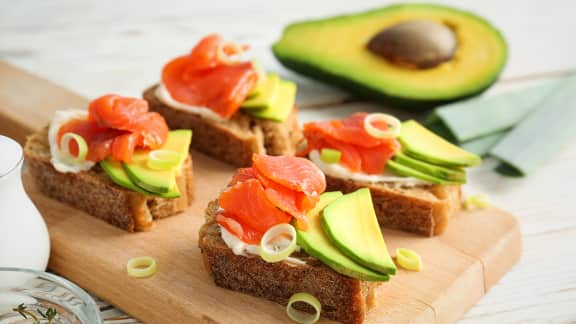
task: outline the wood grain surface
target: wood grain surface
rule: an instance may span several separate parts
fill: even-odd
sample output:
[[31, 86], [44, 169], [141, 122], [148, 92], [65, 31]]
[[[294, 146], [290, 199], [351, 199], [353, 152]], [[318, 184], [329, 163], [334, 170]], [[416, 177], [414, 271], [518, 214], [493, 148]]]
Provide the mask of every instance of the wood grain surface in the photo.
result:
[[[52, 249], [50, 268], [147, 323], [175, 323], [213, 321], [222, 323], [239, 322], [277, 322], [288, 321], [282, 307], [273, 303], [216, 287], [203, 267], [197, 241], [205, 207], [229, 181], [234, 168], [193, 151], [196, 197], [192, 206], [180, 215], [157, 221], [156, 226], [151, 232], [129, 234], [75, 209], [45, 197], [37, 192], [29, 174], [25, 171], [24, 180], [28, 192], [44, 217], [50, 230]], [[388, 283], [381, 285], [377, 292], [378, 307], [370, 312], [366, 322], [401, 321], [450, 323], [457, 320], [484, 295], [487, 290], [517, 261], [521, 253], [521, 237], [518, 224], [514, 217], [504, 211], [493, 209], [462, 212], [454, 218], [446, 234], [435, 238], [425, 238], [386, 229], [383, 233], [392, 252], [397, 247], [406, 247], [418, 251], [424, 259], [424, 270], [418, 273], [402, 271]], [[14, 120], [19, 116], [30, 116], [9, 127], [15, 134], [22, 134], [41, 127], [51, 114], [65, 103], [73, 103], [81, 107], [86, 105], [87, 101], [69, 91], [3, 63], [0, 66], [0, 76], [8, 75], [13, 82], [5, 82], [0, 90], [0, 114], [6, 120]], [[152, 255], [159, 263], [159, 272], [150, 279], [136, 279], [126, 276], [125, 265], [129, 259], [141, 255]], [[26, 100], [23, 104], [17, 99], [23, 96], [22, 84], [29, 84], [35, 91], [26, 95]]]

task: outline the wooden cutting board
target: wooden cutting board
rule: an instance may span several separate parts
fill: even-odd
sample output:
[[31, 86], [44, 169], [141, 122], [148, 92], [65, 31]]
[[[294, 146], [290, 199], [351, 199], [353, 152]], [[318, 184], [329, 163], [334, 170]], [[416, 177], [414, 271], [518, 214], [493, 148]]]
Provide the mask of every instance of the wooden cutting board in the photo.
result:
[[[28, 192], [47, 222], [51, 237], [52, 251], [48, 267], [146, 323], [267, 323], [288, 322], [283, 307], [271, 302], [216, 287], [203, 267], [199, 250], [197, 246], [198, 230], [203, 221], [203, 211], [208, 201], [213, 199], [230, 178], [234, 168], [194, 152], [195, 200], [192, 206], [183, 214], [158, 221], [152, 232], [129, 234], [75, 209], [45, 197], [37, 192], [29, 174], [24, 171], [24, 181]], [[376, 292], [378, 306], [369, 313], [367, 323], [396, 322], [448, 323], [456, 321], [487, 292], [517, 261], [521, 252], [521, 235], [517, 221], [513, 216], [499, 209], [462, 212], [453, 219], [446, 233], [440, 237], [424, 238], [396, 231], [384, 230], [383, 234], [392, 252], [397, 246], [415, 249], [423, 258], [425, 269], [421, 272], [400, 271], [391, 281], [380, 286]], [[63, 88], [0, 61], [0, 134], [12, 136], [22, 143], [26, 134], [45, 125], [54, 110], [64, 108], [86, 106], [87, 100]], [[158, 273], [153, 278], [137, 279], [126, 276], [125, 265], [129, 258], [143, 255], [153, 256], [159, 263]]]

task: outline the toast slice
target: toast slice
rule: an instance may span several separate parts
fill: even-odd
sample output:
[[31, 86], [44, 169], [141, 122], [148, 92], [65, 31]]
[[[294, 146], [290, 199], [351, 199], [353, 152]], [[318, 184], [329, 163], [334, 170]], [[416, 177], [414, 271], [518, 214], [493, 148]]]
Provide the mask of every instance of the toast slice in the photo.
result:
[[362, 323], [368, 310], [375, 306], [374, 289], [380, 283], [364, 281], [339, 274], [316, 259], [303, 252], [298, 252], [297, 258], [302, 260], [304, 264], [295, 264], [283, 262], [273, 263], [267, 263], [257, 256], [247, 256], [235, 255], [222, 239], [219, 227], [215, 220], [216, 214], [219, 208], [217, 201], [212, 201], [208, 206], [206, 212], [206, 222], [201, 228], [199, 234], [199, 243], [205, 267], [212, 276], [218, 286], [263, 298], [285, 305], [293, 294], [300, 292], [306, 292], [315, 296], [322, 303], [322, 311], [321, 316], [344, 323]]
[[163, 103], [156, 95], [157, 84], [147, 89], [143, 94], [143, 98], [148, 101], [151, 111], [156, 111], [162, 115], [171, 129], [193, 129], [194, 139], [191, 148], [241, 168], [252, 164], [251, 158], [254, 153], [272, 155], [294, 155], [296, 151], [296, 145], [303, 137], [297, 121], [297, 108], [295, 107], [291, 115], [283, 122], [277, 122], [253, 117], [240, 111], [227, 120], [215, 121], [200, 115], [171, 108]]
[[192, 162], [190, 155], [184, 164], [182, 173], [176, 180], [181, 194], [179, 198], [171, 199], [139, 193], [122, 187], [114, 183], [104, 171], [97, 165], [90, 170], [77, 173], [60, 173], [52, 166], [47, 133], [49, 129], [45, 128], [43, 130], [28, 137], [25, 145], [24, 152], [26, 164], [38, 188], [43, 194], [72, 206], [129, 232], [149, 230], [153, 224], [153, 220], [170, 216], [185, 210], [191, 204], [193, 197], [193, 185]]
[[327, 191], [341, 191], [346, 194], [365, 187], [370, 189], [375, 210], [379, 224], [383, 227], [401, 230], [425, 236], [439, 235], [445, 231], [450, 219], [461, 207], [461, 185], [429, 185], [403, 186], [396, 184], [384, 185], [386, 184], [367, 183], [326, 175]]

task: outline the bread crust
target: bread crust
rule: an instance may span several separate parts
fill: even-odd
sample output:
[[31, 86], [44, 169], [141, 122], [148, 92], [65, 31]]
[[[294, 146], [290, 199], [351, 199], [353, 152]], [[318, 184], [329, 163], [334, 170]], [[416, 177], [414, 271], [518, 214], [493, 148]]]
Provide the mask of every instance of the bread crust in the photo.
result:
[[183, 173], [176, 179], [182, 196], [174, 199], [163, 198], [135, 192], [115, 184], [103, 170], [97, 165], [90, 170], [77, 173], [62, 173], [55, 170], [50, 161], [50, 152], [47, 137], [47, 127], [41, 131], [28, 137], [24, 150], [24, 154], [27, 167], [35, 182], [38, 189], [45, 195], [70, 205], [100, 219], [129, 232], [150, 230], [153, 225], [153, 220], [170, 216], [185, 210], [193, 201], [193, 184], [192, 161], [189, 156], [184, 164]]
[[322, 305], [322, 316], [344, 323], [362, 323], [368, 310], [374, 306], [374, 288], [380, 283], [363, 281], [340, 274], [331, 269], [316, 259], [302, 252], [297, 256], [306, 263], [302, 265], [295, 265], [284, 262], [268, 263], [256, 256], [242, 256], [236, 255], [227, 246], [222, 239], [219, 227], [214, 219], [219, 206], [216, 201], [211, 201], [206, 211], [206, 222], [201, 228], [199, 234], [199, 243], [205, 267], [212, 276], [216, 285], [273, 301], [280, 304], [285, 305], [293, 294], [299, 292], [307, 292], [318, 298]]
[[253, 117], [240, 111], [236, 113], [229, 119], [218, 122], [197, 114], [186, 112], [169, 107], [157, 98], [155, 93], [158, 85], [154, 85], [144, 91], [143, 98], [149, 102], [150, 110], [160, 113], [165, 119], [171, 129], [193, 129], [193, 139], [190, 149], [194, 149], [238, 167], [246, 167], [251, 165], [253, 154], [284, 155], [294, 155], [296, 151], [296, 145], [303, 137], [297, 121], [297, 110], [296, 106], [290, 116], [283, 122], [277, 122]]
[[425, 236], [431, 236], [438, 235], [444, 232], [451, 217], [461, 208], [461, 185], [427, 185], [412, 187], [401, 187], [397, 185], [387, 185], [360, 182], [349, 179], [343, 179], [326, 175], [327, 191], [340, 191], [347, 193], [366, 187], [370, 189], [375, 210], [379, 223], [383, 227], [401, 230]]

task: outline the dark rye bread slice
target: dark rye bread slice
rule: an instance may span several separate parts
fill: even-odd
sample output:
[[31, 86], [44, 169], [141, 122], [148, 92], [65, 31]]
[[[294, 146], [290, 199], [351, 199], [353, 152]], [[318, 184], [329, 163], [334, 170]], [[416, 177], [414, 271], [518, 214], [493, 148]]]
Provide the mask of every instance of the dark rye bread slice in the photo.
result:
[[182, 174], [176, 178], [181, 195], [179, 198], [171, 199], [138, 193], [119, 186], [112, 182], [108, 175], [97, 165], [90, 170], [77, 173], [62, 173], [55, 170], [50, 161], [50, 151], [47, 136], [47, 127], [40, 132], [28, 137], [24, 150], [26, 164], [38, 188], [43, 194], [72, 206], [129, 232], [149, 230], [153, 224], [153, 219], [167, 217], [183, 211], [191, 204], [193, 197], [193, 185], [192, 162], [190, 157], [186, 160]]
[[322, 316], [343, 323], [362, 323], [367, 313], [374, 305], [374, 288], [380, 283], [363, 281], [340, 274], [331, 269], [316, 259], [300, 251], [298, 258], [307, 263], [300, 265], [296, 265], [283, 262], [273, 263], [268, 263], [256, 256], [243, 256], [235, 255], [222, 239], [219, 227], [215, 221], [218, 205], [216, 201], [212, 201], [208, 206], [206, 212], [206, 222], [201, 228], [199, 234], [199, 243], [205, 267], [211, 274], [215, 282], [218, 286], [263, 298], [285, 305], [294, 293], [306, 292], [318, 298], [322, 305]]
[[432, 236], [442, 234], [447, 226], [450, 218], [461, 208], [461, 185], [419, 185], [412, 187], [408, 187], [397, 184], [386, 185], [360, 182], [348, 179], [343, 179], [326, 175], [327, 191], [340, 191], [347, 193], [366, 187], [370, 189], [371, 194], [379, 224], [383, 227], [401, 230], [427, 236]]
[[151, 110], [160, 113], [166, 120], [171, 129], [192, 129], [194, 138], [191, 148], [239, 167], [251, 166], [253, 153], [273, 155], [294, 155], [296, 151], [296, 145], [303, 137], [297, 121], [297, 110], [295, 106], [291, 115], [283, 122], [277, 122], [253, 117], [240, 111], [227, 120], [215, 121], [200, 115], [171, 108], [158, 99], [155, 93], [158, 86], [156, 85], [146, 89], [142, 96], [149, 104]]

